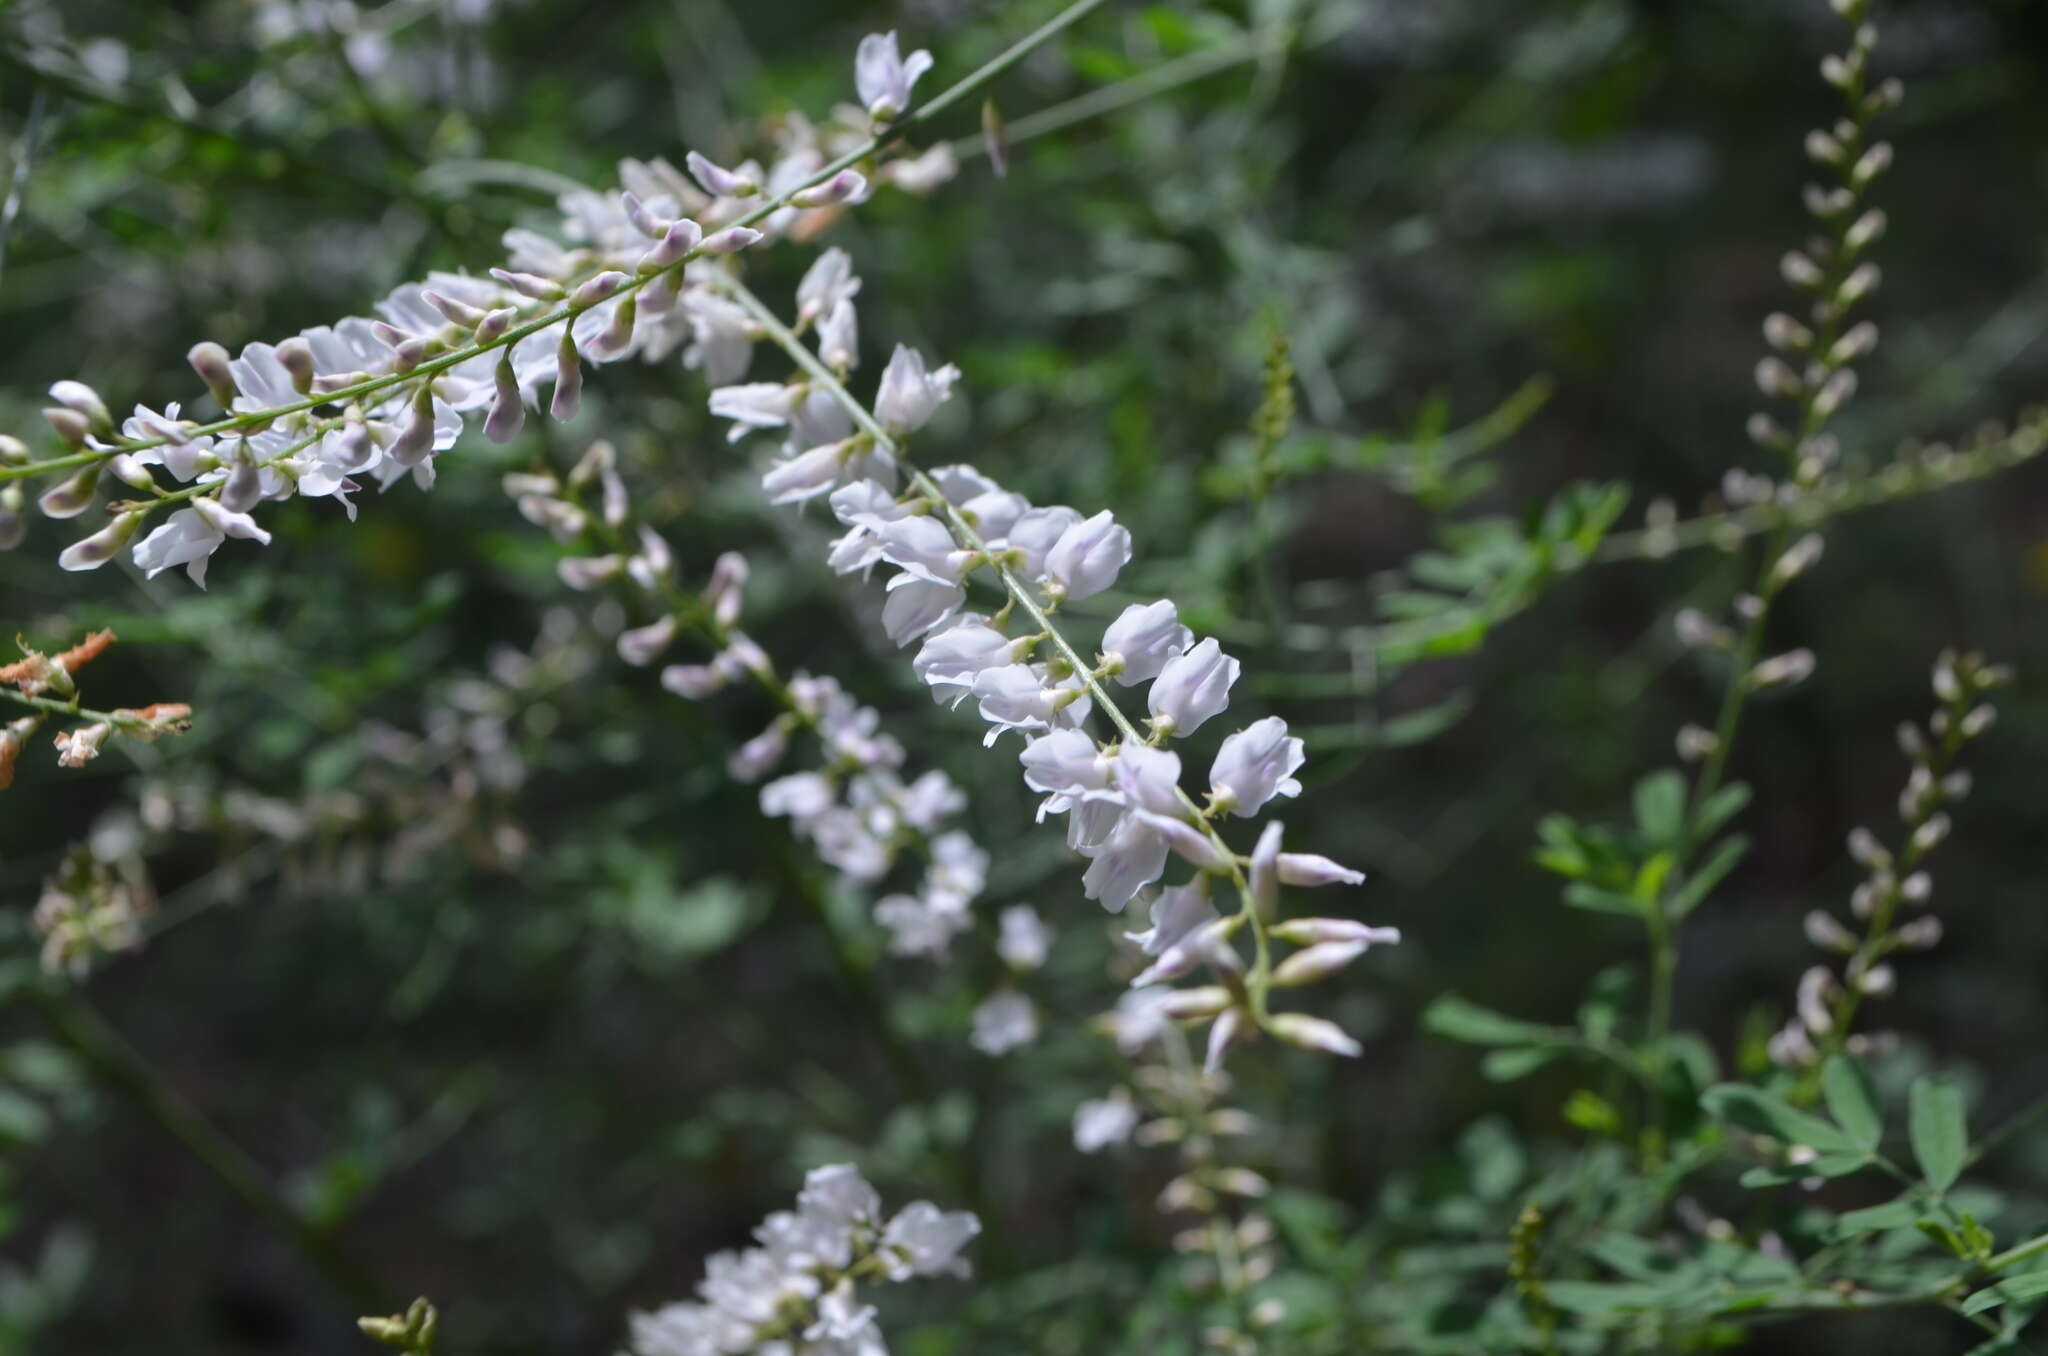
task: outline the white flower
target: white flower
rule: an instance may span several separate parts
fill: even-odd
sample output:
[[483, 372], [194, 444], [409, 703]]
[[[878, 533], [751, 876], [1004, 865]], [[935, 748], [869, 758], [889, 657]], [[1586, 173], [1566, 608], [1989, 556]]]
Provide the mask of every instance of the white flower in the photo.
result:
[[956, 612], [965, 600], [965, 590], [958, 585], [925, 579], [909, 573], [902, 573], [890, 580], [883, 610], [884, 627], [891, 640], [899, 646], [905, 645], [934, 628]]
[[1003, 962], [1013, 970], [1021, 972], [1036, 970], [1044, 964], [1049, 950], [1052, 934], [1036, 912], [1029, 905], [1014, 905], [1003, 909], [999, 919], [999, 934], [996, 949]]
[[896, 34], [892, 31], [886, 34], [870, 34], [863, 38], [856, 52], [856, 86], [860, 101], [871, 117], [880, 122], [892, 121], [908, 109], [914, 84], [933, 64], [931, 53], [921, 49], [913, 52], [906, 58], [901, 55]]
[[[132, 548], [132, 559], [148, 578], [176, 565], [184, 565], [193, 582], [203, 588], [210, 556], [230, 535], [250, 538], [268, 545], [271, 535], [257, 526], [246, 515], [229, 513], [203, 498], [193, 501], [193, 507], [175, 511], [165, 522]], [[201, 504], [210, 506], [210, 511], [199, 508]]]
[[859, 334], [857, 314], [850, 300], [842, 300], [819, 322], [817, 339], [820, 358], [831, 368], [840, 372], [858, 365]]
[[883, 375], [873, 409], [876, 420], [892, 433], [901, 435], [915, 432], [926, 424], [939, 405], [948, 399], [959, 376], [958, 369], [950, 364], [930, 373], [921, 352], [899, 343]]
[[889, 1223], [883, 1235], [883, 1255], [888, 1258], [889, 1277], [900, 1280], [912, 1274], [928, 1276], [944, 1274], [965, 1275], [969, 1267], [958, 1255], [967, 1242], [979, 1234], [981, 1227], [975, 1216], [967, 1212], [943, 1212], [930, 1202], [918, 1201], [906, 1206]]
[[960, 547], [946, 527], [930, 515], [915, 515], [873, 525], [883, 557], [911, 575], [941, 585], [958, 584], [973, 561], [975, 553]]
[[763, 382], [723, 386], [712, 391], [709, 404], [712, 415], [736, 421], [728, 437], [735, 442], [754, 429], [780, 427], [789, 423], [798, 395], [798, 388], [783, 383]]
[[983, 742], [991, 747], [1001, 733], [1009, 729], [1028, 730], [1050, 728], [1056, 719], [1063, 725], [1077, 725], [1085, 720], [1091, 701], [1086, 697], [1068, 700], [1081, 683], [1078, 675], [1048, 686], [1042, 665], [1009, 664], [986, 669], [975, 678], [970, 692], [978, 701], [981, 716], [993, 726]]
[[956, 616], [950, 625], [929, 635], [912, 660], [912, 668], [919, 678], [933, 689], [933, 699], [955, 705], [968, 694], [977, 675], [997, 663], [1006, 662], [1011, 639], [986, 624], [986, 619], [977, 614]]
[[797, 289], [796, 298], [798, 304], [797, 325], [814, 322], [829, 314], [842, 302], [849, 301], [861, 290], [862, 280], [854, 274], [850, 255], [842, 248], [832, 247], [820, 254], [806, 272]]
[[1229, 690], [1241, 672], [1238, 660], [1223, 654], [1214, 638], [1207, 639], [1167, 663], [1149, 692], [1149, 708], [1157, 724], [1175, 735], [1187, 735], [1228, 706]]
[[1288, 736], [1286, 723], [1280, 717], [1267, 717], [1225, 738], [1211, 767], [1211, 792], [1217, 803], [1242, 819], [1253, 817], [1274, 795], [1297, 797], [1302, 787], [1291, 775], [1304, 763], [1303, 740]]
[[1025, 579], [1040, 580], [1045, 579], [1048, 555], [1068, 529], [1082, 520], [1080, 514], [1069, 506], [1055, 506], [1047, 508], [1033, 508], [1019, 515], [999, 542], [991, 541], [991, 545], [1010, 553], [1013, 566]]
[[760, 791], [759, 800], [762, 813], [771, 817], [788, 817], [798, 821], [811, 820], [835, 804], [834, 788], [827, 778], [815, 771], [787, 775], [765, 784]]
[[953, 938], [972, 925], [972, 917], [963, 910], [934, 907], [923, 898], [900, 893], [886, 896], [875, 904], [874, 917], [891, 933], [890, 952], [897, 955], [915, 955], [944, 956]]
[[1083, 599], [1111, 587], [1133, 552], [1129, 530], [1116, 523], [1111, 513], [1105, 510], [1066, 529], [1046, 556], [1046, 576], [1056, 598]]
[[1171, 601], [1163, 600], [1149, 604], [1128, 606], [1104, 633], [1101, 649], [1103, 658], [1116, 667], [1114, 676], [1119, 685], [1130, 686], [1155, 678], [1170, 660], [1183, 652], [1194, 642], [1192, 632], [1178, 621], [1176, 606]]
[[997, 1056], [1034, 1041], [1038, 1034], [1038, 1022], [1035, 1008], [1028, 997], [1011, 990], [1003, 990], [992, 995], [977, 1007], [973, 1015], [973, 1031], [969, 1042], [982, 1053]]
[[1160, 877], [1168, 854], [1168, 842], [1147, 814], [1127, 813], [1117, 823], [1115, 828], [1101, 844], [1083, 850], [1093, 859], [1083, 877], [1084, 893], [1111, 911], [1121, 910], [1138, 891]]
[[1163, 890], [1150, 906], [1151, 927], [1144, 932], [1126, 933], [1127, 938], [1140, 946], [1144, 954], [1157, 957], [1177, 945], [1198, 928], [1215, 920], [1218, 916], [1201, 881]]
[[1081, 730], [1055, 730], [1029, 741], [1020, 755], [1026, 785], [1049, 796], [1038, 813], [1041, 821], [1047, 813], [1061, 813], [1087, 793], [1104, 791], [1110, 786], [1117, 764], [1098, 747], [1093, 738]]
[[1075, 1111], [1072, 1127], [1073, 1143], [1079, 1152], [1092, 1154], [1110, 1146], [1126, 1142], [1136, 1127], [1139, 1117], [1137, 1108], [1128, 1089], [1118, 1084], [1103, 1099], [1084, 1101]]

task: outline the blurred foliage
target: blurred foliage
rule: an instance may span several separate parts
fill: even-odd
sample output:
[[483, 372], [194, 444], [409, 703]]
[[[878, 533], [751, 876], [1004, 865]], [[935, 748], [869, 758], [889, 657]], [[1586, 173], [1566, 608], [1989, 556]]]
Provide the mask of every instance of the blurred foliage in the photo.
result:
[[[1597, 1055], [1642, 1005], [1638, 941], [1607, 908], [1632, 882], [1586, 866], [1562, 907], [1534, 852], [1638, 872], [1655, 842], [1671, 731], [1710, 716], [1721, 678], [1672, 638], [1671, 613], [1740, 589], [1746, 568], [1722, 550], [1607, 550], [1658, 497], [1713, 513], [1726, 468], [1757, 463], [1741, 434], [1781, 251], [1802, 238], [1800, 138], [1832, 108], [1812, 71], [1834, 34], [1819, 0], [1228, 1], [1108, 7], [996, 87], [1013, 144], [1006, 178], [986, 172], [972, 109], [957, 116], [964, 176], [928, 200], [880, 199], [836, 233], [865, 275], [863, 330], [957, 359], [966, 381], [928, 436], [1037, 500], [1113, 506], [1139, 543], [1120, 588], [1072, 609], [1093, 617], [1162, 593], [1244, 656], [1251, 695], [1311, 740], [1289, 837], [1373, 870], [1356, 911], [1406, 931], [1330, 1008], [1369, 1048], [1356, 1064], [1268, 1053], [1236, 1070], [1282, 1251], [1273, 1352], [1552, 1350], [1964, 1351], [1985, 1335], [1942, 1312], [1784, 1313], [1744, 1334], [1730, 1296], [1799, 1289], [1757, 1231], [1806, 1249], [1855, 1239], [1870, 1283], [1909, 1288], [2048, 1223], [2048, 1140], [2014, 1135], [1950, 1191], [1957, 1120], [1989, 1131], [2046, 1092], [2037, 794], [2048, 729], [2048, 491], [2029, 466], [1841, 519], [1824, 565], [1786, 596], [1772, 644], [1817, 651], [1818, 679], [1757, 706], [1734, 761], [1748, 846], [1687, 921], [1677, 996], [1684, 1142], [1722, 1168], [1673, 1186], [1638, 1172], [1634, 1104]], [[294, 502], [261, 561], [232, 543], [203, 594], [182, 578], [60, 574], [54, 523], [0, 561], [4, 621], [46, 649], [111, 626], [94, 693], [193, 704], [193, 732], [60, 773], [40, 745], [0, 804], [0, 901], [11, 994], [37, 992], [29, 914], [72, 842], [153, 882], [145, 942], [65, 995], [252, 1160], [368, 1289], [368, 1307], [230, 1193], [35, 1003], [15, 1002], [0, 1031], [0, 1350], [358, 1351], [353, 1316], [433, 1294], [447, 1352], [611, 1352], [627, 1310], [678, 1296], [817, 1162], [855, 1159], [885, 1188], [979, 1211], [976, 1284], [909, 1290], [886, 1315], [897, 1351], [1193, 1352], [1218, 1300], [1174, 1253], [1157, 1153], [1073, 1154], [1070, 1116], [1126, 1072], [1082, 1018], [1114, 1003], [1116, 936], [1014, 781], [874, 638], [873, 601], [820, 567], [821, 519], [773, 512], [704, 410], [698, 376], [670, 364], [605, 372], [578, 424], [452, 455], [434, 492], [367, 497], [359, 523]], [[612, 183], [617, 158], [727, 151], [748, 119], [841, 98], [859, 34], [893, 26], [961, 73], [1057, 7], [1045, 1], [387, 0], [381, 4], [0, 0], [0, 125], [16, 207], [0, 227], [0, 428], [27, 429], [49, 381], [83, 375], [117, 403], [187, 390], [186, 346], [272, 337], [352, 311], [427, 268], [482, 268], [508, 225], [545, 225], [564, 185]], [[727, 548], [751, 554], [748, 628], [783, 664], [828, 669], [971, 794], [970, 828], [997, 858], [983, 913], [1028, 900], [1061, 931], [1033, 993], [1049, 1020], [1037, 1045], [990, 1060], [963, 1039], [994, 962], [965, 946], [949, 967], [892, 957], [857, 899], [726, 778], [723, 759], [770, 714], [754, 694], [683, 704], [611, 656], [626, 610], [560, 589], [556, 545], [513, 513], [500, 473], [571, 460], [601, 433], [692, 580]], [[1850, 458], [1882, 466], [1907, 438], [1963, 438], [2039, 398], [2047, 365], [2047, 21], [2026, 0], [1905, 0], [1885, 8], [1884, 68], [1904, 78], [1877, 355], [1839, 429]], [[1804, 961], [1799, 915], [1849, 891], [1848, 827], [1885, 820], [1903, 774], [1890, 731], [1923, 711], [1927, 667], [1954, 644], [2019, 667], [1938, 882], [1949, 942], [1905, 961], [1872, 1098], [1922, 1194], [1859, 1176], [1759, 1197], [1726, 1170], [1729, 1137], [1813, 1107], [1709, 1087], [1758, 1072]], [[1036, 136], [1032, 116], [1108, 86], [1132, 102]], [[757, 286], [787, 296], [802, 260], [766, 255]], [[1823, 1136], [1859, 1133], [1829, 1087]], [[1281, 335], [1294, 419], [1272, 405]]]

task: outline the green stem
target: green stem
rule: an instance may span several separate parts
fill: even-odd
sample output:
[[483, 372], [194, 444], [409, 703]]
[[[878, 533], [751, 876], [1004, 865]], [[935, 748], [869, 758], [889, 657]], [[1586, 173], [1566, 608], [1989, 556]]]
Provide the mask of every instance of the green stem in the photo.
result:
[[366, 1313], [380, 1311], [388, 1302], [384, 1288], [339, 1251], [330, 1236], [296, 1209], [273, 1186], [259, 1165], [179, 1094], [159, 1079], [147, 1063], [78, 996], [46, 984], [31, 985], [27, 995], [58, 1035], [109, 1084], [129, 1098], [245, 1204], [288, 1239], [304, 1260], [350, 1303]]
[[82, 707], [75, 701], [62, 701], [23, 693], [12, 687], [0, 683], [0, 699], [52, 714], [70, 716], [92, 723], [106, 723], [119, 730], [154, 730], [152, 723], [139, 717]]

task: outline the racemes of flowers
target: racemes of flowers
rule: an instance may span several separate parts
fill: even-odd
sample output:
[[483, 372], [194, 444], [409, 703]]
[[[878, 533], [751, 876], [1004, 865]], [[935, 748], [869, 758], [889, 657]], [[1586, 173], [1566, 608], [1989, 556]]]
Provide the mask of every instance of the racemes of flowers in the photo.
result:
[[872, 1305], [863, 1303], [863, 1286], [945, 1275], [967, 1276], [969, 1268], [960, 1251], [981, 1229], [973, 1213], [942, 1210], [929, 1201], [915, 1201], [885, 1220], [879, 1195], [850, 1164], [811, 1170], [793, 1211], [774, 1212], [754, 1231], [759, 1246], [711, 1256], [695, 1300], [676, 1303], [632, 1318], [629, 1345], [636, 1356], [718, 1356], [722, 1353], [760, 1352], [807, 1356], [877, 1356], [887, 1350]]
[[[1304, 1014], [1271, 1012], [1268, 992], [1325, 978], [1398, 933], [1343, 918], [1277, 920], [1280, 887], [1360, 882], [1363, 875], [1318, 855], [1281, 852], [1281, 826], [1268, 822], [1249, 856], [1229, 847], [1218, 827], [1228, 817], [1255, 819], [1275, 799], [1297, 795], [1304, 748], [1277, 716], [1227, 735], [1211, 765], [1206, 797], [1200, 804], [1182, 787], [1181, 759], [1167, 746], [1225, 712], [1241, 666], [1212, 639], [1196, 640], [1170, 600], [1131, 606], [1108, 625], [1090, 662], [1053, 618], [1061, 606], [1108, 590], [1132, 555], [1131, 534], [1106, 510], [1089, 517], [1066, 505], [1036, 506], [971, 465], [947, 465], [925, 472], [908, 459], [907, 443], [951, 396], [960, 373], [899, 344], [882, 374], [871, 409], [844, 384], [857, 359], [852, 302], [861, 284], [844, 254], [829, 250], [799, 284], [794, 324], [786, 324], [735, 276], [723, 285], [760, 334], [783, 350], [799, 368], [789, 381], [734, 384], [712, 392], [711, 411], [732, 421], [735, 439], [759, 428], [783, 431], [785, 455], [763, 474], [763, 489], [778, 504], [824, 499], [846, 532], [831, 544], [827, 560], [839, 574], [862, 574], [889, 565], [881, 625], [898, 646], [918, 645], [912, 667], [941, 703], [973, 705], [987, 725], [985, 745], [1017, 731], [1025, 784], [1044, 796], [1038, 816], [1067, 815], [1067, 843], [1091, 862], [1082, 881], [1087, 895], [1118, 911], [1160, 880], [1173, 856], [1194, 869], [1188, 879], [1149, 898], [1153, 925], [1142, 937], [1152, 959], [1126, 1003], [1155, 1023], [1209, 1021], [1212, 1069], [1230, 1046], [1264, 1031], [1302, 1047], [1355, 1056], [1359, 1045], [1334, 1024]], [[1110, 687], [1149, 686], [1143, 730], [1121, 709]], [[969, 584], [979, 577], [993, 584], [1002, 602], [987, 612], [968, 608]], [[1169, 985], [1205, 965], [1217, 983], [1179, 990]], [[1238, 895], [1236, 908], [1219, 912], [1209, 898], [1219, 880]], [[1094, 711], [1107, 717], [1115, 736], [1100, 742], [1087, 728]], [[1274, 939], [1303, 948], [1275, 965]], [[1239, 934], [1249, 935], [1252, 959], [1238, 950]]]
[[1868, 828], [1858, 827], [1849, 836], [1848, 851], [1866, 875], [1851, 894], [1849, 924], [1827, 910], [1815, 909], [1805, 917], [1805, 934], [1814, 945], [1840, 959], [1840, 974], [1829, 963], [1809, 967], [1799, 981], [1794, 1017], [1769, 1042], [1771, 1057], [1781, 1065], [1812, 1068], [1836, 1051], [1866, 1052], [1879, 1038], [1853, 1031], [1854, 1019], [1864, 999], [1889, 995], [1897, 985], [1891, 955], [1929, 949], [1941, 941], [1941, 918], [1929, 912], [1904, 920], [1901, 914], [1929, 907], [1934, 884], [1924, 862], [1952, 830], [1950, 809], [1968, 796], [1971, 774], [1954, 766], [1967, 745], [1990, 729], [1997, 715], [1988, 695], [2011, 680], [2011, 671], [1975, 655], [1944, 652], [1934, 665], [1932, 685], [1939, 704], [1925, 726], [1909, 721], [1899, 727], [1899, 744], [1913, 768], [1897, 802], [1905, 840], [1893, 850]]
[[[910, 777], [903, 743], [881, 730], [880, 712], [855, 700], [835, 678], [797, 671], [785, 680], [766, 651], [739, 626], [750, 567], [739, 552], [720, 555], [702, 592], [692, 593], [678, 584], [673, 553], [660, 533], [635, 518], [613, 445], [598, 441], [564, 477], [545, 472], [509, 473], [503, 483], [523, 515], [565, 542], [595, 544], [600, 554], [565, 556], [556, 567], [560, 580], [578, 592], [618, 585], [659, 609], [657, 619], [621, 632], [615, 646], [623, 661], [639, 668], [657, 663], [686, 632], [713, 651], [706, 662], [666, 664], [660, 671], [661, 686], [688, 700], [706, 700], [733, 683], [751, 683], [784, 709], [729, 756], [726, 769], [738, 782], [761, 783], [785, 763], [798, 732], [809, 732], [818, 747], [815, 765], [766, 780], [758, 794], [763, 814], [788, 820], [793, 833], [850, 882], [869, 888], [886, 879], [907, 852], [923, 864], [916, 889], [885, 894], [875, 905], [874, 918], [889, 931], [894, 954], [943, 959], [955, 937], [974, 926], [973, 906], [986, 885], [989, 855], [967, 832], [948, 825], [967, 803], [964, 793], [938, 768]], [[1036, 1038], [1038, 1016], [1029, 998], [1006, 988], [990, 996], [974, 1014], [974, 1044], [996, 1055]], [[1003, 914], [998, 950], [1011, 973], [1024, 973], [1041, 965], [1051, 934], [1032, 909], [1016, 905]], [[846, 256], [831, 250], [820, 263], [830, 269]]]
[[724, 167], [692, 151], [685, 172], [662, 160], [622, 162], [619, 190], [565, 194], [561, 242], [524, 228], [506, 232], [507, 259], [487, 277], [441, 273], [399, 288], [376, 305], [377, 319], [354, 317], [232, 354], [210, 341], [193, 346], [188, 359], [223, 413], [206, 423], [184, 416], [182, 405], [140, 406], [118, 422], [100, 395], [81, 381], [59, 381], [44, 414], [65, 451], [38, 462], [19, 439], [0, 436], [0, 550], [20, 544], [26, 529], [25, 483], [63, 473], [36, 501], [44, 516], [65, 520], [85, 513], [109, 479], [141, 497], [108, 502], [109, 523], [63, 550], [59, 563], [73, 571], [97, 568], [133, 542], [133, 559], [149, 576], [181, 564], [202, 585], [210, 557], [229, 539], [271, 540], [252, 514], [262, 503], [298, 496], [336, 498], [353, 517], [351, 495], [367, 483], [386, 489], [405, 479], [430, 489], [438, 459], [474, 419], [495, 442], [514, 437], [532, 408], [566, 421], [580, 408], [584, 362], [658, 361], [675, 354], [719, 385], [743, 376], [751, 348], [746, 321], [711, 286], [723, 259], [764, 241], [810, 238], [881, 183], [926, 192], [952, 175], [955, 161], [945, 142], [915, 157], [895, 153], [911, 86], [931, 60], [924, 52], [902, 59], [893, 33], [864, 40], [856, 67], [865, 108], [843, 107], [824, 125], [794, 115], [777, 121], [774, 161]]

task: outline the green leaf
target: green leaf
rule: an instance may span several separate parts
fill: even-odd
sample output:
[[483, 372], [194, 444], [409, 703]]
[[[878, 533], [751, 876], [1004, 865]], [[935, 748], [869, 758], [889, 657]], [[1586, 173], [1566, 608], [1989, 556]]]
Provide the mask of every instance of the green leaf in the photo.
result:
[[1483, 1045], [1527, 1045], [1553, 1042], [1557, 1034], [1552, 1028], [1513, 1018], [1447, 993], [1435, 1000], [1425, 1012], [1422, 1021], [1423, 1028], [1431, 1033], [1467, 1043]]
[[1968, 1149], [1967, 1125], [1961, 1090], [1948, 1078], [1928, 1075], [1915, 1081], [1910, 1090], [1910, 1136], [1915, 1157], [1926, 1180], [1938, 1192], [1945, 1192], [1959, 1178]]
[[1636, 826], [1644, 841], [1655, 848], [1675, 844], [1683, 832], [1687, 791], [1683, 775], [1676, 770], [1666, 768], [1649, 774], [1635, 785], [1633, 800]]
[[[1797, 1109], [1773, 1095], [1744, 1084], [1721, 1084], [1707, 1090], [1700, 1099], [1708, 1113], [1718, 1119], [1792, 1143], [1809, 1146], [1825, 1154], [1841, 1154], [1855, 1151], [1857, 1146], [1835, 1126]], [[1811, 1172], [1814, 1165], [1808, 1164], [1804, 1170]]]
[[1673, 895], [1670, 907], [1672, 918], [1683, 918], [1697, 907], [1748, 852], [1750, 841], [1746, 835], [1736, 835], [1719, 844], [1702, 864], [1686, 878], [1685, 884]]
[[1752, 796], [1749, 785], [1737, 782], [1728, 784], [1711, 796], [1700, 808], [1693, 827], [1696, 837], [1703, 840], [1711, 837], [1748, 804]]
[[1880, 1205], [1847, 1212], [1834, 1222], [1834, 1233], [1838, 1239], [1873, 1233], [1913, 1227], [1921, 1216], [1920, 1208], [1910, 1200], [1900, 1199]]
[[1563, 899], [1568, 906], [1635, 918], [1643, 916], [1644, 908], [1632, 895], [1602, 888], [1582, 882], [1575, 882], [1564, 890]]
[[1961, 1303], [1960, 1311], [1964, 1316], [1973, 1315], [2006, 1304], [2048, 1295], [2048, 1270], [2011, 1278], [1972, 1294]]
[[1575, 1048], [1561, 1043], [1547, 1045], [1527, 1046], [1495, 1050], [1485, 1057], [1481, 1065], [1482, 1074], [1492, 1082], [1511, 1082], [1527, 1076]]
[[1875, 1150], [1882, 1137], [1882, 1121], [1874, 1090], [1863, 1067], [1850, 1056], [1838, 1054], [1828, 1060], [1822, 1071], [1822, 1089], [1829, 1113], [1840, 1127], [1861, 1147]]

